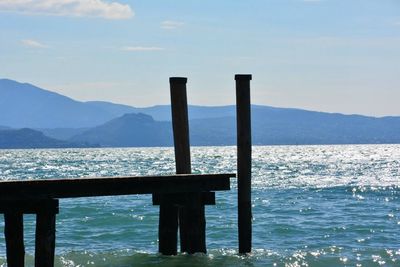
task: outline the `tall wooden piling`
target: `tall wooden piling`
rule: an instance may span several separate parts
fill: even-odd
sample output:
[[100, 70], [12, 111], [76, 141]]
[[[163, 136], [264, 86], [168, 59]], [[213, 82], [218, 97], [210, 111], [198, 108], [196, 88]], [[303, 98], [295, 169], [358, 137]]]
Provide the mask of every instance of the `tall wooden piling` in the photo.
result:
[[7, 265], [15, 267], [24, 267], [25, 254], [23, 234], [23, 212], [8, 212], [4, 214], [4, 218], [5, 224], [4, 231], [6, 243], [6, 247]]
[[191, 159], [190, 150], [189, 131], [188, 116], [187, 95], [186, 88], [187, 78], [177, 77], [170, 77], [170, 88], [171, 104], [172, 120], [174, 143], [176, 170], [176, 174], [191, 174]]
[[238, 220], [239, 242], [239, 253], [247, 253], [251, 252], [252, 242], [252, 229], [251, 184], [251, 148], [252, 144], [251, 139], [251, 115], [250, 92], [250, 81], [253, 76], [246, 74], [239, 75], [235, 75], [236, 85], [237, 122], [237, 163], [238, 195]]
[[[170, 80], [170, 88], [172, 119], [174, 142], [176, 169], [176, 174], [191, 174], [191, 159], [190, 152], [189, 129], [187, 98], [186, 88], [187, 78], [177, 77], [172, 77]], [[201, 193], [195, 193], [193, 194], [185, 194], [186, 203], [179, 209], [179, 214], [180, 243], [182, 252], [192, 253], [201, 252], [206, 253], [205, 230], [205, 211]]]

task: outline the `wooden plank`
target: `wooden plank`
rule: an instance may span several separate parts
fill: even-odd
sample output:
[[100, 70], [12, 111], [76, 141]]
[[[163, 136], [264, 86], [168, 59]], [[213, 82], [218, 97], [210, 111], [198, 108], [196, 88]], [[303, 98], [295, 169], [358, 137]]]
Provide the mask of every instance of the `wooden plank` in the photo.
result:
[[4, 214], [5, 225], [4, 230], [6, 244], [7, 266], [14, 267], [23, 267], [25, 259], [25, 253], [23, 235], [23, 214], [19, 212], [18, 213], [14, 212], [8, 212]]
[[[174, 141], [176, 172], [178, 174], [191, 174], [191, 158], [190, 151], [189, 128], [188, 112], [186, 86], [187, 78], [175, 77], [170, 79], [170, 88], [171, 102], [172, 120]], [[196, 192], [189, 194], [185, 194], [186, 202], [180, 209], [179, 214], [180, 242], [182, 252], [192, 253], [201, 252], [206, 252], [205, 235], [205, 221], [204, 206], [202, 202], [202, 198], [201, 193]]]
[[252, 222], [251, 199], [251, 148], [252, 144], [251, 139], [251, 118], [250, 95], [250, 81], [253, 77], [250, 75], [235, 75], [236, 85], [237, 120], [237, 149], [238, 157], [237, 161], [238, 177], [238, 214], [239, 248], [239, 253], [247, 253], [251, 252], [252, 232]]
[[8, 181], [0, 182], [0, 201], [13, 199], [42, 198], [62, 198], [85, 197], [115, 195], [142, 194], [161, 193], [205, 192], [210, 191], [230, 190], [230, 182], [229, 178], [235, 176], [235, 174], [206, 174], [202, 175], [196, 174], [191, 175], [148, 176], [136, 177], [115, 177], [93, 178], [65, 179], [43, 180], [15, 181]]
[[35, 255], [35, 267], [54, 267], [55, 246], [56, 232], [56, 214], [52, 212], [41, 212], [37, 214], [36, 225]]
[[17, 200], [4, 200], [0, 201], [0, 213], [13, 213], [32, 214], [36, 214], [40, 212], [50, 211], [54, 213], [59, 213], [59, 204], [58, 200], [52, 199], [21, 199]]

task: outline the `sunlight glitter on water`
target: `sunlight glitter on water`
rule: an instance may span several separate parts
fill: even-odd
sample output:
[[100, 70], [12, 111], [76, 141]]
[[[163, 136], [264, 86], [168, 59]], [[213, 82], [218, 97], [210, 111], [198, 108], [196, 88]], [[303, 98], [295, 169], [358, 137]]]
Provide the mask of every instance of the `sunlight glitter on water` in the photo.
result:
[[[400, 163], [400, 145], [350, 145], [346, 146], [273, 146], [253, 148], [253, 254], [247, 257], [237, 256], [237, 202], [236, 179], [232, 179], [232, 191], [217, 192], [217, 206], [206, 206], [207, 222], [207, 240], [209, 251], [208, 255], [164, 257], [157, 254], [158, 207], [152, 206], [151, 195], [70, 199], [63, 199], [60, 203], [60, 213], [57, 217], [57, 266], [177, 266], [269, 266], [397, 266], [400, 260]], [[141, 175], [175, 173], [173, 148], [128, 148], [114, 149], [4, 150], [0, 152], [0, 176], [2, 180], [77, 177]], [[236, 147], [192, 147], [192, 168], [195, 173], [236, 173]], [[27, 266], [33, 266], [35, 217], [25, 216], [25, 236], [27, 256]], [[0, 236], [0, 266], [4, 266], [5, 258], [4, 238]]]

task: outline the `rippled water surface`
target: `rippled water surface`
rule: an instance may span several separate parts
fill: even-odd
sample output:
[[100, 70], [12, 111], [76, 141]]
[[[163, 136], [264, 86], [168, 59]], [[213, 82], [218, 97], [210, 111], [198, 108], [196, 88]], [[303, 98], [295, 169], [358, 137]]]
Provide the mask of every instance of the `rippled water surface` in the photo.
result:
[[[56, 266], [252, 266], [400, 266], [400, 145], [350, 145], [346, 146], [277, 146], [253, 147], [253, 253], [248, 256], [237, 255], [236, 181], [232, 179], [232, 191], [217, 192], [217, 205], [206, 207], [208, 255], [180, 255], [173, 257], [165, 257], [157, 254], [158, 206], [152, 206], [151, 196], [144, 195], [136, 196], [66, 199], [60, 200], [60, 213], [57, 217]], [[122, 149], [7, 150], [0, 150], [0, 176], [1, 180], [100, 176], [170, 174], [174, 172], [173, 148], [129, 148]], [[192, 152], [192, 168], [195, 173], [236, 172], [236, 147], [193, 147]], [[34, 242], [34, 216], [25, 215], [25, 237], [27, 266], [33, 266]], [[5, 252], [4, 237], [0, 234], [0, 265], [5, 266]], [[0, 227], [2, 233], [4, 223], [1, 218]]]

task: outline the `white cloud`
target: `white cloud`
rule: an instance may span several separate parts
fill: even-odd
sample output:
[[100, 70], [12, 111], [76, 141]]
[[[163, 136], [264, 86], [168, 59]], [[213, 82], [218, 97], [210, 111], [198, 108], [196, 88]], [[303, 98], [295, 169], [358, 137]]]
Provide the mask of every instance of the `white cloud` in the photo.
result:
[[126, 47], [122, 47], [121, 50], [126, 51], [161, 51], [165, 49], [161, 47], [152, 47], [136, 46], [124, 46]]
[[102, 0], [0, 0], [0, 11], [17, 12], [27, 14], [39, 14], [61, 16], [91, 17], [100, 17], [108, 19], [127, 19], [133, 17], [134, 13], [130, 6], [116, 2], [106, 2]]
[[48, 46], [41, 43], [35, 40], [27, 39], [23, 39], [25, 40], [21, 40], [22, 45], [26, 47], [37, 48], [41, 49], [48, 48]]
[[178, 28], [184, 25], [184, 23], [182, 22], [166, 20], [162, 22], [160, 27], [163, 29], [171, 30], [174, 29]]

